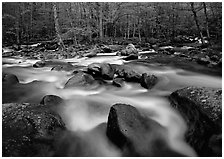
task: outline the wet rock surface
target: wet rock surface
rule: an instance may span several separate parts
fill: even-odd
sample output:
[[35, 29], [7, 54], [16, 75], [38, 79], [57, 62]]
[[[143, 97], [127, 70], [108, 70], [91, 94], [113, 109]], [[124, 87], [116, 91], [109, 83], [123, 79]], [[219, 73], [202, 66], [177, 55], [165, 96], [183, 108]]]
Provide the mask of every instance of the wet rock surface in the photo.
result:
[[88, 72], [95, 77], [101, 77], [106, 80], [112, 80], [114, 76], [114, 71], [112, 67], [109, 63], [93, 63], [89, 65], [88, 66]]
[[19, 83], [19, 81], [16, 75], [5, 73], [3, 71], [2, 76], [2, 82], [3, 84], [12, 85]]
[[10, 156], [14, 157], [18, 156], [22, 157], [30, 156], [28, 157], [34, 156], [38, 157], [43, 156], [50, 156], [55, 152], [54, 143], [58, 134], [65, 130], [65, 125], [59, 115], [49, 110], [46, 106], [35, 104], [24, 103], [24, 104], [9, 103], [7, 104], [3, 104], [2, 107], [3, 117], [2, 124], [3, 142], [2, 140], [3, 152], [3, 156]]
[[117, 86], [118, 87], [122, 87], [124, 83], [124, 82], [123, 78], [114, 78], [113, 81], [113, 85]]
[[126, 80], [124, 81], [131, 82], [139, 82], [139, 81], [141, 78], [141, 74], [133, 70], [130, 66], [122, 65], [112, 65], [113, 68], [117, 77], [123, 78]]
[[49, 60], [43, 61], [44, 60], [40, 61], [37, 61], [33, 66], [34, 68], [49, 67], [56, 67], [60, 66], [67, 67], [72, 67], [73, 65], [69, 63], [65, 62], [58, 61], [54, 60]]
[[147, 89], [151, 89], [158, 81], [158, 78], [154, 75], [147, 75], [145, 72], [143, 75], [142, 73], [141, 82], [141, 86]]
[[56, 106], [57, 106], [63, 103], [63, 99], [61, 97], [54, 95], [47, 95], [43, 97], [40, 103], [41, 104], [53, 107]]
[[[186, 87], [176, 91], [171, 94], [169, 98], [173, 107], [181, 113], [185, 120], [188, 126], [188, 129], [186, 133], [186, 140], [197, 152], [201, 156], [220, 156], [222, 152], [217, 152], [222, 148], [215, 148], [215, 151], [213, 146], [207, 146], [211, 143], [217, 143], [215, 142], [211, 142], [211, 137], [215, 134], [220, 134], [222, 130], [222, 105], [221, 101], [222, 97], [222, 91], [223, 90], [219, 89], [200, 87]], [[217, 145], [221, 146], [220, 144]]]
[[171, 150], [167, 144], [166, 137], [166, 129], [155, 121], [140, 114], [138, 110], [134, 107], [130, 105], [122, 104], [116, 104], [111, 107], [108, 119], [107, 128], [107, 135], [110, 140], [122, 150], [123, 156], [149, 156], [153, 157], [158, 156], [162, 157], [163, 156], [182, 156], [182, 155]]
[[77, 73], [67, 81], [64, 87], [65, 88], [78, 87], [82, 86], [80, 87], [85, 86], [89, 86], [93, 84], [95, 84], [96, 81], [95, 80], [92, 76], [83, 72], [79, 72]]

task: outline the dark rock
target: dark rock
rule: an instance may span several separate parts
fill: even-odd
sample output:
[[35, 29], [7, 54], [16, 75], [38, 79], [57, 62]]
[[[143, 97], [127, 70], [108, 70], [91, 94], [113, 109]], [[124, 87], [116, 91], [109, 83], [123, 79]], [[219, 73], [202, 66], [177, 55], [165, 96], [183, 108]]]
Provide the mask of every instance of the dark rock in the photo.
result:
[[134, 107], [129, 105], [121, 104], [116, 104], [111, 107], [108, 119], [107, 128], [107, 135], [110, 140], [122, 150], [122, 156], [130, 156], [135, 157], [139, 156], [144, 157], [149, 156], [147, 157], [164, 156], [183, 156], [177, 153], [170, 149], [167, 143], [167, 135], [166, 137], [167, 132], [165, 128], [155, 121], [140, 114], [138, 110]]
[[57, 106], [63, 103], [63, 99], [55, 95], [47, 95], [43, 97], [40, 103], [41, 104], [49, 106], [54, 106], [52, 107]]
[[136, 54], [131, 54], [129, 55], [123, 59], [127, 61], [132, 60], [138, 59], [138, 55]]
[[216, 55], [214, 55], [210, 57], [211, 60], [216, 62], [217, 60], [218, 62], [220, 58]]
[[219, 156], [219, 154], [216, 154], [208, 145], [210, 137], [214, 134], [219, 134], [222, 129], [221, 123], [222, 119], [222, 112], [221, 108], [222, 106], [221, 102], [222, 98], [222, 90], [218, 89], [199, 87], [187, 87], [176, 91], [171, 94], [169, 98], [172, 106], [180, 112], [188, 125], [188, 129], [185, 136], [187, 141], [196, 151], [200, 156]]
[[65, 66], [72, 67], [73, 65], [69, 63], [65, 62], [63, 62], [55, 60], [47, 60], [45, 61], [39, 61], [34, 64], [33, 67], [37, 68], [44, 67], [50, 67], [61, 66]]
[[5, 84], [10, 84], [11, 85], [19, 83], [19, 81], [17, 77], [18, 76], [16, 76], [12, 74], [8, 74], [3, 72], [2, 75], [2, 83]]
[[113, 79], [114, 74], [114, 70], [113, 69], [109, 63], [101, 63], [101, 74], [103, 79], [109, 80]]
[[46, 63], [44, 62], [46, 61], [39, 61], [37, 62], [32, 66], [36, 68], [44, 67]]
[[122, 87], [124, 82], [123, 78], [114, 78], [113, 81], [113, 85], [117, 86], [118, 87]]
[[90, 75], [83, 72], [79, 72], [76, 74], [67, 81], [64, 88], [75, 87], [84, 86], [88, 86], [94, 84], [95, 82], [94, 78]]
[[112, 50], [109, 46], [105, 45], [101, 45], [103, 46], [100, 46], [102, 54], [103, 53], [111, 53], [112, 51]]
[[88, 67], [88, 72], [93, 75], [98, 75], [98, 77], [101, 73], [101, 64], [99, 63], [91, 63], [93, 64], [89, 64]]
[[97, 45], [96, 44], [92, 50], [89, 51], [91, 52], [88, 52], [88, 53], [83, 56], [85, 57], [93, 57], [97, 56], [97, 53], [100, 53], [100, 47], [99, 49]]
[[146, 88], [147, 89], [151, 89], [158, 81], [157, 77], [154, 75], [147, 75], [145, 72], [143, 75], [142, 73], [141, 82], [142, 83], [140, 83], [142, 87]]
[[218, 134], [217, 136], [216, 134], [212, 136], [209, 140], [209, 144], [208, 145], [210, 149], [211, 149], [214, 154], [217, 154], [217, 156], [222, 156], [222, 134]]
[[210, 62], [210, 60], [206, 58], [198, 58], [196, 62], [199, 64], [204, 65], [208, 65]]
[[74, 67], [70, 65], [58, 65], [60, 66], [56, 66], [51, 69], [51, 71], [70, 71], [74, 70]]
[[95, 77], [101, 77], [106, 80], [110, 80], [113, 79], [114, 73], [114, 71], [112, 67], [109, 63], [93, 63], [89, 65], [88, 66], [88, 72], [94, 76]]
[[53, 112], [43, 105], [25, 104], [10, 103], [8, 104], [3, 104], [2, 109], [3, 113], [2, 128], [2, 136], [3, 156], [22, 157], [46, 156], [51, 156], [54, 152], [54, 142], [59, 134], [65, 129], [65, 125], [59, 115]]
[[139, 82], [141, 78], [141, 74], [138, 73], [133, 70], [130, 66], [120, 65], [112, 65], [112, 67], [114, 70], [115, 74], [117, 74], [119, 78], [123, 78], [126, 80], [124, 81], [133, 82]]

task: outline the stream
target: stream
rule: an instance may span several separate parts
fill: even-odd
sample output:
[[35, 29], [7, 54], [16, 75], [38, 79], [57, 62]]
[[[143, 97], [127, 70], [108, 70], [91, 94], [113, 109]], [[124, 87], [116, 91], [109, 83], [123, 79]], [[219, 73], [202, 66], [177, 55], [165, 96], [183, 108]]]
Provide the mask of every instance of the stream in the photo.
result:
[[[129, 104], [135, 107], [141, 112], [158, 122], [168, 130], [168, 135], [171, 147], [177, 151], [190, 156], [195, 156], [195, 152], [184, 141], [184, 134], [186, 130], [186, 124], [180, 115], [173, 109], [170, 106], [167, 96], [175, 90], [188, 86], [197, 86], [217, 88], [222, 88], [222, 81], [221, 77], [212, 76], [193, 72], [177, 68], [159, 65], [155, 63], [145, 65], [141, 64], [134, 64], [124, 61], [118, 56], [98, 56], [100, 57], [88, 58], [81, 58], [63, 59], [62, 62], [69, 62], [74, 65], [87, 66], [94, 62], [105, 62], [113, 64], [123, 64], [131, 66], [136, 71], [140, 73], [148, 73], [156, 75], [160, 81], [150, 90], [147, 90], [137, 83], [126, 82], [124, 87], [120, 88], [112, 86], [98, 86], [92, 89], [80, 88], [63, 88], [65, 84], [72, 75], [70, 72], [60, 71], [51, 71], [52, 67], [34, 68], [32, 66], [37, 60], [26, 59], [19, 57], [3, 58], [2, 61], [3, 62], [2, 69], [5, 73], [10, 73], [16, 75], [21, 83], [14, 86], [7, 87], [7, 89], [3, 87], [3, 103], [15, 102], [20, 103], [24, 102], [31, 103], [39, 103], [45, 95], [56, 95], [62, 98], [67, 102], [57, 110], [65, 123], [67, 128], [73, 132], [78, 132], [83, 139], [92, 147], [90, 151], [95, 153], [99, 156], [120, 156], [119, 151], [114, 147], [103, 137], [99, 134], [95, 134], [91, 135], [91, 131], [100, 124], [108, 122], [107, 121], [110, 108], [113, 104], [120, 103]], [[97, 147], [93, 146], [97, 143]]]

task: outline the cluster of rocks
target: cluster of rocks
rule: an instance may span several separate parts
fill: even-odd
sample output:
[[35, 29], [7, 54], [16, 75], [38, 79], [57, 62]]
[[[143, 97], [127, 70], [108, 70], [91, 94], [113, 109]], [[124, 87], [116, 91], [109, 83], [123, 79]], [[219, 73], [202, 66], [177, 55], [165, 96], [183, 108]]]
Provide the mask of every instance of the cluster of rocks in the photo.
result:
[[52, 67], [52, 71], [69, 71], [71, 72], [75, 75], [69, 79], [65, 85], [65, 88], [81, 86], [89, 86], [97, 84], [102, 84], [111, 83], [110, 80], [114, 86], [121, 87], [123, 86], [124, 81], [129, 82], [136, 82], [141, 84], [141, 86], [147, 89], [151, 89], [158, 81], [158, 78], [154, 75], [147, 74], [145, 73], [141, 74], [133, 70], [130, 66], [113, 64], [105, 63], [93, 63], [87, 66], [88, 67], [82, 66], [74, 66], [69, 63], [63, 62], [52, 61], [48, 60], [49, 61], [39, 61], [34, 64], [33, 67], [37, 68], [42, 67], [49, 66], [47, 67]]
[[78, 57], [87, 57], [91, 58], [92, 57], [97, 56], [98, 53], [108, 53], [117, 52], [121, 51], [122, 56], [127, 56], [126, 60], [138, 59], [137, 53], [138, 54], [137, 50], [133, 44], [130, 44], [123, 50], [122, 51], [123, 46], [117, 45], [109, 45], [97, 44], [92, 46], [80, 45], [71, 45], [65, 48], [67, 49], [63, 51], [59, 51], [58, 44], [54, 42], [41, 42], [43, 43], [39, 43], [32, 45], [21, 45], [20, 48], [10, 47], [4, 48], [3, 51], [3, 57], [17, 56], [23, 56], [32, 59], [48, 60], [53, 59], [60, 59]]
[[[63, 142], [61, 137], [68, 131], [60, 116], [52, 107], [60, 106], [64, 105], [64, 100], [58, 96], [52, 95], [47, 95], [41, 100], [40, 104], [33, 104], [25, 103], [21, 104], [15, 103], [2, 104], [3, 118], [2, 126], [3, 130], [3, 156], [37, 156], [58, 156], [58, 147], [63, 146], [57, 143]], [[174, 109], [180, 112], [183, 117], [186, 121], [188, 128], [185, 136], [186, 138], [186, 142], [192, 146], [199, 156], [222, 156], [222, 128], [221, 124], [222, 118], [221, 102], [222, 90], [218, 89], [195, 87], [186, 87], [172, 93], [169, 98]], [[139, 156], [143, 157], [147, 156], [154, 157], [158, 156], [161, 157], [170, 156], [168, 157], [187, 156], [174, 150], [169, 145], [166, 128], [150, 118], [142, 112], [130, 105], [119, 103], [111, 106], [106, 127], [102, 132], [120, 151], [122, 156]], [[79, 154], [80, 157], [85, 154]], [[76, 142], [80, 142], [81, 138]]]

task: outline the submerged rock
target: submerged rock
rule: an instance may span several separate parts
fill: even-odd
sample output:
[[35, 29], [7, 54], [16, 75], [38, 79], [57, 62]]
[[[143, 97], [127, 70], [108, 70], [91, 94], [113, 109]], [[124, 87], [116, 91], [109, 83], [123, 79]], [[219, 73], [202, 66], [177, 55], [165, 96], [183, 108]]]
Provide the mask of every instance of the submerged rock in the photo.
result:
[[63, 103], [63, 99], [61, 97], [54, 95], [47, 95], [43, 97], [40, 103], [41, 104], [49, 106], [54, 106], [52, 107], [57, 106]]
[[156, 84], [158, 80], [156, 76], [154, 75], [147, 75], [145, 72], [143, 75], [142, 73], [141, 82], [142, 83], [140, 83], [142, 87], [147, 88], [145, 89], [150, 89]]
[[45, 61], [41, 60], [43, 61], [38, 61], [32, 66], [36, 68], [46, 67], [50, 67], [61, 66], [66, 67], [64, 66], [70, 67], [68, 66], [72, 67], [73, 65], [69, 63], [65, 62], [63, 62], [55, 60], [47, 60]]
[[83, 72], [79, 72], [77, 73], [67, 81], [64, 88], [75, 87], [84, 86], [88, 86], [94, 84], [95, 82], [94, 78], [90, 75]]
[[54, 67], [50, 70], [53, 71], [70, 71], [74, 70], [74, 67], [70, 65], [59, 65]]
[[222, 102], [221, 104], [222, 96], [222, 91], [223, 90], [219, 89], [200, 87], [188, 87], [175, 91], [170, 96], [171, 105], [181, 113], [185, 120], [188, 126], [188, 129], [186, 133], [186, 140], [197, 152], [201, 156], [220, 156], [221, 153], [215, 152], [212, 148], [207, 145], [209, 145], [209, 141], [212, 135], [216, 134], [220, 134], [222, 129], [221, 123], [222, 119]]
[[134, 107], [130, 105], [122, 104], [116, 104], [111, 107], [108, 119], [107, 128], [107, 135], [110, 140], [122, 150], [123, 156], [136, 156], [146, 157], [146, 156], [150, 157], [161, 156], [159, 157], [166, 156], [184, 156], [170, 149], [167, 143], [167, 135], [166, 137], [167, 132], [165, 128], [155, 121], [141, 115], [139, 111]]
[[24, 104], [11, 103], [7, 104], [3, 104], [2, 107], [3, 118], [2, 121], [2, 137], [3, 155], [4, 157], [8, 156], [15, 157], [25, 157], [43, 156], [47, 157], [48, 156], [52, 156], [55, 150], [54, 147], [54, 142], [59, 134], [65, 129], [65, 125], [59, 115], [53, 112], [45, 106], [26, 103]]
[[3, 71], [2, 76], [2, 83], [5, 84], [10, 84], [11, 85], [19, 83], [19, 81], [16, 75], [12, 74], [4, 73]]

